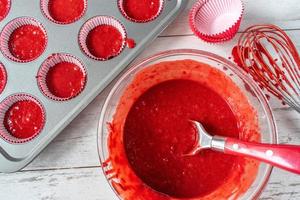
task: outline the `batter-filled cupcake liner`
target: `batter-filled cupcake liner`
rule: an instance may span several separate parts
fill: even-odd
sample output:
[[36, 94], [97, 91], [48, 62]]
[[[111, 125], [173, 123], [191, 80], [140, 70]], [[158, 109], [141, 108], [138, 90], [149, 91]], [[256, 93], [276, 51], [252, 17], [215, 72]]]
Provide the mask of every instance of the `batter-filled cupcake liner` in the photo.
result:
[[64, 25], [73, 23], [77, 21], [83, 17], [87, 10], [88, 3], [87, 0], [83, 0], [84, 2], [84, 8], [81, 14], [77, 17], [72, 20], [64, 22], [60, 21], [57, 20], [52, 17], [50, 12], [49, 9], [49, 1], [51, 0], [41, 0], [40, 2], [40, 6], [43, 14], [46, 18], [53, 22], [57, 24], [61, 24]]
[[[30, 62], [36, 59], [40, 56], [42, 55], [46, 48], [48, 40], [47, 32], [41, 23], [35, 19], [30, 17], [21, 17], [14, 19], [7, 24], [3, 29], [0, 35], [0, 49], [4, 56], [11, 60], [15, 62], [23, 63]], [[9, 46], [9, 42], [11, 34], [17, 29], [25, 25], [32, 25], [40, 28], [40, 29], [43, 33], [45, 37], [45, 43], [43, 47], [43, 50], [36, 56], [30, 59], [25, 59], [25, 60], [17, 58], [10, 52]]]
[[237, 32], [240, 26], [241, 21], [244, 10], [243, 4], [241, 0], [199, 0], [194, 6], [191, 10], [189, 18], [190, 24], [192, 30], [196, 36], [205, 41], [214, 43], [217, 42], [223, 42], [229, 40], [233, 38]]
[[8, 3], [7, 9], [3, 16], [0, 16], [0, 22], [4, 19], [6, 18], [10, 11], [11, 5], [11, 0], [7, 0], [7, 5]]
[[[97, 16], [95, 17], [90, 19], [84, 24], [80, 30], [79, 35], [79, 44], [83, 52], [89, 57], [96, 60], [101, 61], [105, 61], [117, 56], [122, 52], [126, 45], [127, 34], [126, 31], [125, 27], [121, 24], [122, 23], [113, 17], [109, 16]], [[108, 25], [112, 26], [118, 30], [121, 33], [123, 41], [122, 40], [122, 45], [119, 51], [115, 54], [108, 58], [103, 58], [94, 56], [90, 51], [87, 45], [86, 41], [89, 33], [95, 28], [101, 25]]]
[[0, 80], [1, 81], [3, 82], [3, 85], [0, 84], [0, 94], [3, 92], [6, 86], [7, 82], [7, 74], [4, 64], [0, 62], [0, 71], [3, 75], [3, 80]]
[[160, 0], [160, 3], [158, 11], [154, 16], [150, 18], [145, 20], [141, 20], [135, 19], [129, 16], [128, 15], [125, 9], [124, 8], [124, 2], [127, 0], [118, 0], [118, 6], [120, 11], [124, 17], [133, 22], [138, 23], [146, 23], [154, 20], [162, 13], [164, 6], [165, 2], [164, 0]]
[[[58, 101], [67, 101], [76, 97], [84, 90], [87, 80], [87, 73], [83, 63], [77, 58], [74, 56], [69, 54], [61, 53], [57, 53], [59, 54], [54, 54], [47, 58], [42, 64], [38, 72], [37, 77], [37, 82], [40, 89], [44, 95], [53, 100]], [[59, 97], [55, 95], [49, 90], [46, 79], [48, 74], [49, 70], [57, 64], [61, 63], [65, 62], [74, 64], [79, 67], [84, 77], [84, 83], [79, 91], [73, 95], [69, 97], [65, 98]], [[68, 76], [68, 74], [65, 75]]]
[[[1, 124], [0, 129], [0, 137], [1, 137], [5, 140], [10, 143], [25, 143], [30, 141], [39, 135], [43, 129], [46, 121], [46, 117], [45, 110], [42, 104], [34, 97], [28, 94], [20, 93], [19, 94], [15, 94], [4, 99], [0, 104], [0, 120]], [[30, 137], [25, 139], [15, 138], [17, 137], [12, 136], [10, 132], [5, 128], [4, 123], [5, 115], [12, 105], [21, 101], [32, 101], [38, 105], [41, 108], [42, 112], [42, 121], [43, 123], [40, 129], [36, 131], [36, 133]]]

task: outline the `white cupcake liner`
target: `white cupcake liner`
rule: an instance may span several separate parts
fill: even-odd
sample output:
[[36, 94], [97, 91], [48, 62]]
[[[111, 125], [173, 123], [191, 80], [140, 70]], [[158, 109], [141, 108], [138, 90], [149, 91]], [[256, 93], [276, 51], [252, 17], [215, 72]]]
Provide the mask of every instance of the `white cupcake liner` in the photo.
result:
[[[36, 59], [40, 56], [41, 56], [44, 51], [46, 48], [48, 40], [47, 33], [45, 29], [41, 23], [33, 18], [29, 17], [19, 17], [9, 22], [3, 29], [0, 35], [0, 49], [4, 56], [11, 60], [15, 62], [23, 63], [30, 62]], [[12, 54], [9, 49], [9, 41], [10, 37], [13, 32], [14, 31], [24, 25], [33, 25], [39, 27], [43, 32], [45, 36], [45, 43], [43, 51], [37, 56], [33, 58], [25, 60], [22, 60], [17, 58], [13, 55]]]
[[125, 0], [118, 0], [118, 6], [120, 11], [124, 17], [133, 22], [138, 23], [146, 23], [154, 20], [162, 13], [164, 6], [165, 3], [164, 0], [160, 0], [160, 6], [158, 11], [156, 15], [146, 20], [139, 20], [132, 18], [129, 16], [127, 14], [124, 8], [124, 1], [127, 1]]
[[55, 20], [51, 15], [50, 11], [49, 10], [49, 1], [51, 0], [41, 0], [40, 2], [40, 6], [43, 14], [46, 18], [55, 23], [58, 24], [64, 25], [73, 23], [77, 21], [83, 17], [87, 10], [87, 4], [88, 6], [87, 0], [83, 0], [84, 2], [84, 8], [83, 12], [79, 16], [74, 19], [67, 22], [63, 22]]
[[[37, 75], [37, 79], [38, 85], [43, 94], [49, 98], [56, 101], [67, 101], [76, 97], [83, 91], [87, 82], [87, 73], [85, 68], [82, 62], [77, 58], [76, 57], [69, 54], [61, 53], [57, 53], [59, 54], [54, 54], [47, 58], [42, 64], [39, 70]], [[85, 79], [84, 85], [82, 87], [77, 93], [72, 96], [65, 98], [58, 97], [53, 94], [52, 94], [47, 85], [46, 80], [47, 75], [50, 68], [61, 62], [65, 62], [72, 63], [78, 66], [81, 70], [84, 75]]]
[[[46, 117], [45, 110], [42, 104], [34, 97], [30, 95], [22, 93], [18, 94], [15, 94], [10, 96], [3, 100], [0, 104], [0, 121], [2, 124], [0, 127], [0, 137], [1, 137], [5, 140], [10, 143], [25, 143], [30, 141], [39, 135], [43, 129], [46, 121]], [[43, 123], [42, 127], [31, 137], [30, 138], [22, 139], [17, 138], [11, 135], [9, 131], [5, 128], [4, 123], [5, 115], [6, 113], [14, 103], [21, 101], [25, 101], [27, 100], [32, 101], [39, 105], [43, 113], [43, 120], [42, 118]]]
[[4, 77], [3, 83], [4, 83], [3, 87], [0, 87], [0, 94], [3, 92], [6, 86], [7, 82], [7, 74], [4, 64], [0, 62], [0, 70]]
[[8, 4], [8, 8], [5, 13], [1, 18], [0, 16], [0, 22], [4, 19], [5, 19], [8, 14], [9, 14], [11, 6], [11, 0], [7, 0]]
[[[127, 34], [124, 26], [116, 19], [110, 16], [97, 16], [95, 17], [90, 19], [84, 24], [80, 30], [79, 35], [79, 44], [83, 52], [89, 57], [96, 60], [101, 61], [105, 61], [117, 56], [122, 52], [126, 45]], [[121, 34], [123, 38], [122, 45], [118, 53], [109, 58], [103, 58], [97, 57], [91, 54], [87, 46], [86, 41], [88, 35], [90, 31], [91, 31], [95, 28], [101, 25], [110, 25], [118, 29]]]
[[233, 38], [237, 32], [239, 28], [244, 9], [243, 4], [241, 0], [199, 0], [192, 9], [190, 13], [190, 26], [195, 35], [204, 40], [208, 42], [220, 42], [229, 40]]

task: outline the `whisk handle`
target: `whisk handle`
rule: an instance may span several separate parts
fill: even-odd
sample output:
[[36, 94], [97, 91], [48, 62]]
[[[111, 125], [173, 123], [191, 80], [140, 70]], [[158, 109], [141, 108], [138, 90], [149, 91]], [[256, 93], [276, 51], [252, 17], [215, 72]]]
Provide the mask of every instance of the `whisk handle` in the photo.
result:
[[232, 138], [225, 138], [225, 144], [224, 153], [234, 155], [238, 155], [245, 156], [256, 159], [261, 161], [297, 174], [300, 174], [300, 146], [292, 145], [281, 145], [271, 144], [255, 143], [245, 142]]

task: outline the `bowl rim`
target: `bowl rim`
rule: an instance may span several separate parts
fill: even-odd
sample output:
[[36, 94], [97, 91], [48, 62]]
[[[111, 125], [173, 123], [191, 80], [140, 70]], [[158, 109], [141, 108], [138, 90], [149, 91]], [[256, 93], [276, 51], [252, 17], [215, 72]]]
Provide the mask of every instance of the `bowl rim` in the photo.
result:
[[[259, 100], [265, 112], [269, 118], [270, 128], [272, 135], [271, 140], [273, 144], [278, 144], [278, 134], [276, 122], [271, 108], [266, 97], [255, 81], [247, 74], [243, 71], [234, 63], [223, 57], [211, 52], [195, 49], [190, 49], [185, 48], [181, 49], [177, 49], [162, 51], [151, 56], [146, 57], [139, 61], [135, 62], [126, 68], [122, 74], [118, 77], [116, 82], [113, 85], [105, 99], [104, 103], [101, 108], [101, 112], [98, 119], [97, 132], [97, 150], [99, 158], [100, 163], [100, 167], [104, 175], [106, 180], [110, 187], [117, 197], [118, 199], [122, 200], [119, 194], [111, 184], [105, 173], [103, 165], [105, 161], [102, 148], [104, 123], [106, 124], [105, 120], [104, 122], [105, 115], [111, 99], [122, 82], [129, 76], [137, 69], [142, 66], [148, 66], [147, 64], [167, 57], [188, 55], [191, 56], [204, 56], [209, 58], [215, 61], [224, 63], [227, 67], [239, 76], [245, 82], [253, 88], [258, 95]], [[265, 188], [270, 178], [271, 174], [273, 170], [273, 166], [266, 164], [266, 171], [264, 175], [265, 177], [262, 181], [257, 188], [249, 198], [249, 199], [257, 200]]]

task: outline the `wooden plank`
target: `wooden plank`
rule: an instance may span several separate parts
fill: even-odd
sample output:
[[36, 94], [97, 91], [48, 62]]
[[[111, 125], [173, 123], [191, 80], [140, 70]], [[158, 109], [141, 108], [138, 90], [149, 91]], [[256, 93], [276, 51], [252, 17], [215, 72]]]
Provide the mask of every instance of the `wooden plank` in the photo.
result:
[[92, 168], [90, 169], [75, 169], [44, 171], [26, 172], [10, 174], [1, 176], [0, 199], [5, 200], [11, 199], [14, 200], [66, 200], [70, 199], [75, 200], [117, 200], [110, 187], [103, 176], [100, 168]]
[[[251, 0], [244, 0], [245, 12], [241, 26], [240, 31], [245, 30], [248, 26], [256, 24], [268, 23], [275, 24], [286, 30], [287, 29], [300, 29], [300, 6], [299, 1], [295, 0], [261, 0], [257, 1]], [[188, 21], [188, 17], [189, 11], [192, 6], [196, 0], [187, 0], [189, 1], [188, 5], [183, 13], [162, 33], [162, 36], [183, 35], [191, 35], [192, 33], [189, 27]]]
[[274, 169], [273, 173], [269, 182], [267, 186], [261, 196], [260, 200], [296, 200], [300, 199], [300, 177], [278, 169]]
[[[68, 199], [77, 200], [117, 200], [117, 198], [109, 186], [104, 177], [100, 168], [80, 168], [78, 169], [70, 169], [52, 170], [36, 171], [22, 172], [11, 174], [1, 175], [0, 199], [7, 200], [11, 199], [16, 200], [64, 200]], [[279, 170], [275, 170], [271, 179], [267, 187], [260, 198], [262, 200], [293, 200], [300, 199], [300, 180], [298, 176], [294, 176], [285, 172]]]

